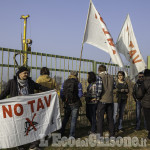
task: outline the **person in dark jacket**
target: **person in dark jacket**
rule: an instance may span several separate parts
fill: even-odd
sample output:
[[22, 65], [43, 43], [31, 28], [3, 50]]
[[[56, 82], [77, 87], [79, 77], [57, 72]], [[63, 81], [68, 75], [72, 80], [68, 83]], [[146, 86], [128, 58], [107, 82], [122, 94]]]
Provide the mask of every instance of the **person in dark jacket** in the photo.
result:
[[[13, 97], [17, 96], [21, 96], [25, 95], [34, 94], [34, 90], [38, 90], [45, 91], [51, 90], [49, 88], [42, 86], [41, 85], [34, 82], [29, 76], [29, 69], [27, 67], [21, 66], [18, 70], [16, 74], [16, 76], [14, 76], [14, 79], [9, 80], [5, 88], [0, 95], [0, 100], [3, 99], [4, 99], [8, 96]], [[39, 141], [35, 141], [30, 144], [30, 150], [39, 150], [38, 145], [39, 145]], [[18, 149], [21, 150], [25, 150], [24, 146], [19, 146]]]
[[144, 115], [146, 122], [148, 133], [148, 137], [146, 138], [150, 139], [150, 69], [145, 69], [144, 74], [144, 81], [141, 87], [142, 90], [143, 88], [142, 92], [143, 90], [143, 97], [141, 101], [141, 102], [143, 109]]
[[129, 92], [128, 85], [126, 81], [125, 80], [125, 73], [122, 71], [118, 71], [117, 76], [118, 78], [116, 82], [116, 94], [117, 104], [119, 105], [115, 105], [114, 108], [114, 123], [116, 123], [116, 117], [119, 110], [118, 124], [117, 129], [118, 131], [122, 131], [123, 129], [122, 125], [123, 117], [125, 106], [127, 102], [128, 95], [127, 95]]
[[63, 136], [65, 131], [65, 126], [66, 128], [67, 123], [69, 120], [70, 114], [71, 116], [71, 124], [69, 137], [75, 137], [75, 132], [77, 120], [79, 112], [79, 108], [81, 107], [81, 103], [80, 98], [81, 98], [83, 94], [82, 89], [82, 85], [78, 80], [77, 75], [78, 77], [78, 72], [76, 71], [71, 71], [69, 76], [68, 79], [66, 79], [62, 85], [60, 93], [61, 98], [63, 101], [65, 106], [64, 109], [64, 117], [62, 123], [62, 127], [60, 131], [61, 132], [61, 136]]
[[93, 72], [88, 72], [88, 82], [89, 84], [87, 88], [87, 92], [85, 93], [86, 107], [86, 116], [88, 119], [91, 125], [91, 129], [89, 133], [90, 134], [96, 133], [96, 118], [97, 102], [98, 102], [96, 98], [96, 74]]
[[[142, 87], [139, 87], [143, 84], [144, 80], [144, 73], [142, 72], [141, 71], [138, 75], [138, 79], [135, 84], [133, 88], [133, 94], [132, 92], [133, 96], [133, 97], [136, 103], [136, 126], [135, 130], [140, 130], [141, 118], [142, 107], [141, 102], [141, 98], [142, 98], [139, 91], [137, 90]], [[147, 128], [146, 125], [145, 119], [144, 118], [144, 122], [145, 130]]]

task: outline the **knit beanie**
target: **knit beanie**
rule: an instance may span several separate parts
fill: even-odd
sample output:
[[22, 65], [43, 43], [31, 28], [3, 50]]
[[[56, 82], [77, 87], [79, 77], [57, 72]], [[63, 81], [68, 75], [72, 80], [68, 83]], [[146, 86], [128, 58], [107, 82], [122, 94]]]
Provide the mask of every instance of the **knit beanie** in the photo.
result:
[[16, 74], [18, 77], [20, 73], [25, 71], [29, 71], [30, 70], [26, 67], [23, 66], [19, 67], [17, 72]]

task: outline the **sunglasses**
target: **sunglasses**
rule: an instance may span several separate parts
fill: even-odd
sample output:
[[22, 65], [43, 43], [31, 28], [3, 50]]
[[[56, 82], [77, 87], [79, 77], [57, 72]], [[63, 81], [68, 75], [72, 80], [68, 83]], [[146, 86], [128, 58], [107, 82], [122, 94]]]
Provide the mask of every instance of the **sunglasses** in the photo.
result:
[[139, 78], [144, 78], [144, 76], [139, 76]]

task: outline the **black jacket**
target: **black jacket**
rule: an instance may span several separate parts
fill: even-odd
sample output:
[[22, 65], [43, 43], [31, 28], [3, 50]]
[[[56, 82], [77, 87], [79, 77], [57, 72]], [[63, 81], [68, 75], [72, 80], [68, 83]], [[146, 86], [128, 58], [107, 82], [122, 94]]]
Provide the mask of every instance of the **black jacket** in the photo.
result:
[[143, 89], [141, 87], [144, 81], [137, 80], [137, 81], [134, 86], [133, 89], [133, 90], [132, 94], [135, 101], [137, 101], [135, 100], [141, 101], [141, 100], [143, 96], [143, 91], [139, 91], [141, 90], [139, 88]]
[[142, 84], [143, 93], [143, 97], [141, 101], [142, 106], [146, 108], [150, 108], [150, 77], [145, 77], [145, 79], [143, 83], [145, 84]]
[[[7, 84], [5, 89], [4, 89], [0, 95], [0, 100], [3, 99], [4, 99], [8, 96], [13, 97], [18, 96], [18, 89], [17, 82], [17, 78], [18, 77], [14, 76], [14, 79], [9, 80]], [[34, 90], [46, 91], [50, 90], [50, 89], [34, 82], [29, 76], [28, 78], [28, 93], [30, 94], [34, 94]]]

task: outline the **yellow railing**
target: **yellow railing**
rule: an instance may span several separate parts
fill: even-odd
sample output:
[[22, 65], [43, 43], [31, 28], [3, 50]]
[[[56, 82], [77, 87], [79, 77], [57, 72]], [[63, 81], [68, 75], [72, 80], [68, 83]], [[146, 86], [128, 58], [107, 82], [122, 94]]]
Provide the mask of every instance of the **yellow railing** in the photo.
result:
[[[70, 69], [71, 70], [77, 70], [78, 72], [80, 59], [79, 58], [64, 56], [50, 54], [35, 52], [27, 52], [28, 56], [28, 66], [30, 69], [30, 76], [31, 76], [33, 80], [35, 80], [39, 77], [41, 68], [46, 66], [50, 71], [50, 76], [54, 78], [55, 78], [56, 81], [59, 87], [60, 88], [63, 81], [68, 77]], [[16, 58], [16, 62], [17, 60], [19, 66], [23, 65], [21, 60], [23, 53], [26, 53], [26, 51], [12, 49], [6, 48], [0, 48], [0, 58], [1, 56], [0, 65], [0, 71], [1, 69], [0, 76], [0, 94], [5, 85], [5, 83], [14, 76], [17, 68], [17, 66], [14, 61], [13, 58], [16, 53], [18, 54]], [[90, 71], [94, 71], [96, 74], [99, 64], [104, 64], [109, 68], [108, 71], [111, 74], [115, 76], [119, 70], [121, 70], [117, 65], [113, 64], [106, 63], [94, 61], [95, 60], [82, 59], [81, 62], [81, 82], [83, 87], [83, 91], [85, 92], [88, 84], [87, 81], [87, 73]], [[132, 120], [134, 118], [135, 114], [135, 105], [131, 94], [132, 92], [132, 88], [130, 85], [130, 93], [127, 106], [125, 118], [128, 120]], [[83, 99], [83, 105], [80, 116], [85, 116], [85, 106], [84, 97]], [[127, 66], [127, 70], [129, 69]]]

